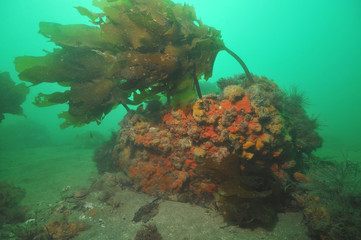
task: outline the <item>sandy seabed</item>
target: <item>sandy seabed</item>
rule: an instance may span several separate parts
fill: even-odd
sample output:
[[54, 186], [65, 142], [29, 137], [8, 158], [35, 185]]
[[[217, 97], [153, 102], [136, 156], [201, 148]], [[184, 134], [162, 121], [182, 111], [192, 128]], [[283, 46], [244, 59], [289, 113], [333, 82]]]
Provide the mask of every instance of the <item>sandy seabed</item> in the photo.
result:
[[[81, 205], [80, 210], [71, 212], [71, 218], [83, 222], [87, 226], [85, 230], [78, 233], [74, 239], [92, 239], [96, 240], [119, 239], [134, 239], [138, 231], [146, 225], [155, 224], [163, 239], [167, 240], [180, 239], [239, 239], [254, 240], [261, 239], [280, 240], [284, 239], [303, 240], [310, 239], [307, 234], [307, 230], [303, 223], [301, 213], [279, 213], [277, 221], [271, 230], [260, 228], [248, 229], [230, 225], [224, 222], [222, 216], [212, 208], [205, 208], [189, 204], [164, 200], [159, 200], [159, 212], [146, 223], [142, 221], [137, 222], [133, 221], [135, 213], [143, 206], [153, 201], [154, 197], [114, 184], [106, 184], [107, 191], [112, 193], [112, 201], [117, 204], [110, 204], [100, 200], [104, 194], [101, 188], [91, 191], [85, 198], [77, 200], [77, 205]], [[7, 180], [26, 190], [26, 196], [21, 204], [31, 208], [47, 208], [51, 206], [64, 205], [64, 195], [68, 191], [89, 188], [99, 177], [95, 165], [92, 160], [93, 150], [60, 146], [31, 148], [14, 151], [0, 151], [0, 171], [1, 179]]]

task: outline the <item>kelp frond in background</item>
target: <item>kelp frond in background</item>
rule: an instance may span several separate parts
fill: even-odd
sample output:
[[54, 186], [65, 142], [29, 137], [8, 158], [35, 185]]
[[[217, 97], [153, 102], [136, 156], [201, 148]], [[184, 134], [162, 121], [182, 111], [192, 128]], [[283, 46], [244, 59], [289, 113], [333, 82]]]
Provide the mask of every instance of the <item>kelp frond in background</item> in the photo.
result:
[[0, 123], [5, 118], [4, 114], [6, 113], [18, 115], [23, 115], [23, 110], [21, 104], [25, 101], [26, 97], [29, 92], [29, 88], [23, 83], [19, 84], [15, 84], [12, 80], [8, 72], [2, 72], [0, 75]]
[[140, 0], [93, 0], [93, 5], [101, 9], [103, 13], [94, 13], [83, 7], [76, 7], [80, 14], [87, 17], [95, 26], [90, 26], [79, 24], [66, 25], [44, 22], [40, 22], [40, 33], [60, 47], [42, 57], [22, 56], [15, 59], [16, 70], [20, 73], [18, 78], [36, 84], [48, 82], [70, 87], [68, 91], [55, 93], [48, 95], [40, 94], [35, 101], [35, 105], [42, 106], [65, 103], [69, 103], [69, 111], [59, 115], [67, 121], [61, 127], [77, 126], [94, 121], [100, 122], [104, 116], [119, 104], [129, 104], [136, 105], [148, 100], [156, 100], [162, 95], [171, 100], [172, 105], [186, 105], [197, 96], [194, 84], [203, 76], [206, 80], [211, 77], [215, 58], [220, 50], [230, 51], [224, 45], [219, 31], [204, 24], [196, 18], [194, 8], [188, 5], [176, 4], [169, 0], [154, 0], [150, 1]]

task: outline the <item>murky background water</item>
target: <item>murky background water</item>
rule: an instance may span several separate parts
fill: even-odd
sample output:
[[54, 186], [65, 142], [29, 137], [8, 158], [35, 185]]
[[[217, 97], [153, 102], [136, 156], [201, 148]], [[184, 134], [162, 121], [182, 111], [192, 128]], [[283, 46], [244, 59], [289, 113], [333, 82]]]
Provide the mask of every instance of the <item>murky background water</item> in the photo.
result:
[[[206, 24], [221, 30], [225, 44], [242, 58], [252, 73], [273, 79], [281, 88], [286, 89], [295, 86], [304, 91], [309, 103], [308, 114], [318, 116], [321, 125], [320, 132], [324, 139], [324, 147], [318, 151], [322, 155], [341, 157], [342, 152], [348, 154], [356, 160], [360, 154], [361, 110], [361, 2], [356, 0], [336, 1], [321, 1], [256, 0], [226, 0], [220, 1], [200, 0], [184, 1], [195, 6], [198, 17]], [[118, 124], [126, 111], [121, 107], [111, 112], [99, 126], [93, 123], [81, 128], [70, 128], [60, 131], [57, 114], [67, 109], [67, 105], [44, 108], [38, 108], [31, 103], [39, 92], [49, 93], [62, 87], [50, 84], [41, 84], [32, 88], [23, 107], [26, 118], [20, 116], [6, 115], [6, 119], [0, 124], [1, 177], [12, 181], [28, 189], [39, 187], [36, 182], [32, 183], [29, 179], [41, 176], [38, 180], [51, 185], [52, 181], [47, 182], [51, 175], [58, 187], [42, 186], [56, 192], [60, 188], [75, 181], [81, 184], [96, 170], [91, 160], [92, 149], [82, 152], [84, 142], [90, 141], [87, 146], [95, 146], [110, 135], [110, 131], [119, 129]], [[8, 71], [14, 81], [19, 82], [13, 63], [15, 57], [24, 55], [37, 56], [45, 54], [43, 50], [51, 51], [55, 45], [38, 33], [38, 23], [42, 21], [70, 24], [77, 23], [90, 24], [86, 17], [80, 16], [74, 7], [80, 5], [95, 11], [100, 11], [91, 6], [91, 1], [52, 0], [8, 1], [2, 0], [0, 10], [1, 22], [0, 53], [0, 72]], [[231, 76], [242, 71], [239, 65], [228, 55], [222, 52], [218, 55], [215, 65], [213, 78], [208, 81], [214, 82], [221, 77]], [[69, 146], [77, 146], [78, 152], [74, 153], [79, 161], [60, 162]], [[11, 149], [22, 149], [24, 158], [16, 159], [3, 151]], [[49, 147], [45, 153], [42, 147], [50, 145], [65, 146], [52, 151]], [[40, 189], [38, 194], [50, 195]], [[33, 147], [39, 147], [32, 150], [23, 150]], [[95, 138], [89, 139], [90, 132]], [[35, 154], [37, 158], [30, 158]]]

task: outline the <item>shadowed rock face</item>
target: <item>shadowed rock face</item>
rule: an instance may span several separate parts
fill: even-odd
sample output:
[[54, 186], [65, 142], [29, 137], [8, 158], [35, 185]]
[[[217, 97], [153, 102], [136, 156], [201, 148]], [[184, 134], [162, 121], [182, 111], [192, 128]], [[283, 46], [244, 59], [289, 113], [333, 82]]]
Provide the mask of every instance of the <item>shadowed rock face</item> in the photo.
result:
[[[264, 78], [255, 78], [255, 84], [249, 87], [244, 88], [240, 85], [236, 86], [227, 86], [221, 96], [210, 96], [196, 101], [186, 109], [164, 109], [160, 113], [160, 122], [154, 122], [145, 117], [140, 107], [137, 112], [130, 112], [121, 123], [122, 129], [119, 130], [118, 137], [113, 153], [118, 159], [118, 167], [128, 174], [137, 188], [146, 193], [174, 200], [189, 202], [205, 205], [215, 204], [219, 210], [227, 220], [243, 225], [264, 224], [270, 223], [278, 210], [283, 207], [287, 194], [284, 190], [293, 178], [293, 173], [298, 170], [297, 162], [302, 162], [302, 150], [295, 145], [295, 141], [289, 133], [293, 122], [299, 119], [294, 119], [282, 110], [282, 105], [287, 104], [287, 98], [274, 83]], [[306, 143], [307, 147], [303, 153], [314, 148], [312, 143]], [[306, 120], [308, 115], [302, 115]], [[274, 99], [278, 99], [276, 106]], [[314, 135], [318, 135], [311, 129]]]

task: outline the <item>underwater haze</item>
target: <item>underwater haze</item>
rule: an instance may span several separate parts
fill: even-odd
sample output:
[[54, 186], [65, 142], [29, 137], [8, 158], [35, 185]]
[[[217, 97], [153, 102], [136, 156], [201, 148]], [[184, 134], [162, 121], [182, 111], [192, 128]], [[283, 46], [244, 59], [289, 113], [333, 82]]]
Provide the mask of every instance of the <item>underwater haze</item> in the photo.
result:
[[[295, 88], [306, 98], [305, 110], [311, 119], [317, 119], [319, 126], [317, 132], [323, 139], [322, 147], [314, 152], [319, 156], [337, 159], [348, 158], [356, 162], [361, 163], [361, 0], [307, 0], [301, 1], [279, 0], [172, 0], [176, 3], [184, 3], [194, 6], [197, 16], [204, 24], [220, 30], [225, 45], [242, 58], [251, 73], [260, 77], [264, 76], [276, 83], [281, 90], [288, 92]], [[47, 94], [67, 89], [55, 83], [43, 83], [33, 86], [29, 82], [25, 82], [31, 89], [22, 105], [24, 116], [5, 114], [5, 118], [0, 124], [0, 180], [8, 181], [24, 189], [27, 194], [22, 204], [28, 206], [49, 206], [61, 197], [78, 201], [83, 200], [89, 193], [76, 192], [74, 197], [63, 197], [72, 189], [93, 187], [99, 168], [94, 160], [94, 150], [121, 128], [119, 124], [128, 111], [120, 105], [107, 114], [100, 124], [92, 122], [82, 127], [70, 127], [62, 129], [58, 126], [64, 121], [58, 118], [58, 114], [69, 109], [67, 103], [41, 108], [34, 105], [34, 99], [40, 92]], [[22, 83], [15, 68], [14, 59], [20, 56], [44, 56], [58, 46], [39, 33], [39, 22], [51, 22], [63, 24], [84, 24], [94, 26], [87, 17], [81, 16], [75, 7], [82, 6], [94, 12], [102, 12], [92, 5], [92, 0], [1, 0], [0, 5], [1, 26], [0, 49], [0, 73], [9, 72], [13, 82]], [[244, 73], [238, 62], [224, 51], [220, 51], [215, 61], [212, 77], [206, 82], [201, 79], [201, 86], [206, 89], [216, 85], [217, 80]], [[244, 231], [252, 239], [281, 239], [277, 232], [286, 231], [288, 221], [298, 222], [301, 226], [302, 216], [279, 215], [280, 225], [274, 228], [273, 236], [261, 232], [258, 238], [252, 238], [252, 232], [247, 230], [226, 230], [230, 232]], [[141, 206], [154, 200], [147, 196], [137, 198], [129, 193], [129, 203]], [[190, 209], [183, 211], [194, 212], [194, 222], [198, 221], [196, 217], [210, 215], [207, 211]], [[306, 230], [291, 230], [300, 233], [293, 239], [303, 239]], [[92, 206], [86, 206], [82, 209], [90, 210], [86, 217], [92, 216]], [[196, 236], [198, 229], [191, 229], [189, 235]], [[128, 227], [131, 234], [135, 235], [137, 228]], [[120, 206], [107, 202], [112, 208], [111, 212]], [[236, 234], [222, 239], [238, 239]], [[131, 235], [122, 235], [122, 239], [131, 239]], [[83, 226], [78, 226], [79, 231], [87, 229]], [[123, 219], [129, 217], [126, 212], [122, 215]], [[116, 235], [103, 239], [116, 239]], [[166, 226], [159, 226], [165, 232]], [[99, 222], [100, 231], [104, 226]], [[171, 213], [163, 211], [164, 216]]]
[[[340, 151], [346, 151], [360, 146], [359, 139], [361, 131], [361, 112], [359, 106], [361, 102], [361, 44], [361, 2], [356, 0], [336, 1], [292, 1], [282, 0], [268, 1], [264, 0], [250, 1], [243, 0], [239, 1], [226, 0], [222, 1], [196, 0], [198, 1], [183, 1], [194, 6], [198, 17], [206, 24], [220, 30], [226, 45], [239, 55], [247, 64], [252, 73], [272, 79], [282, 88], [287, 89], [291, 86], [295, 86], [304, 91], [310, 105], [307, 108], [309, 114], [317, 116], [321, 125], [320, 133], [324, 138], [324, 146]], [[91, 25], [86, 17], [80, 16], [74, 7], [80, 5], [99, 12], [89, 1], [54, 0], [50, 2], [38, 0], [24, 1], [2, 1], [0, 12], [3, 19], [1, 23], [0, 61], [1, 71], [9, 71], [13, 80], [18, 81], [13, 62], [15, 57], [25, 55], [33, 56], [44, 55], [44, 50], [51, 51], [55, 46], [39, 33], [38, 25], [40, 21], [54, 22], [63, 24], [82, 23]], [[31, 104], [33, 98], [39, 91], [50, 92], [58, 86], [42, 84], [31, 88], [31, 93], [23, 106], [26, 117], [37, 122], [57, 134], [65, 134], [59, 131], [59, 121], [56, 114], [60, 112], [58, 106], [39, 109]], [[213, 76], [209, 81], [215, 81], [221, 77], [225, 77], [242, 72], [237, 62], [221, 51], [216, 60]], [[92, 123], [90, 127], [101, 131], [116, 130], [118, 121], [124, 113], [123, 109], [118, 109], [108, 115], [99, 127]], [[3, 125], [22, 118], [8, 116]]]

